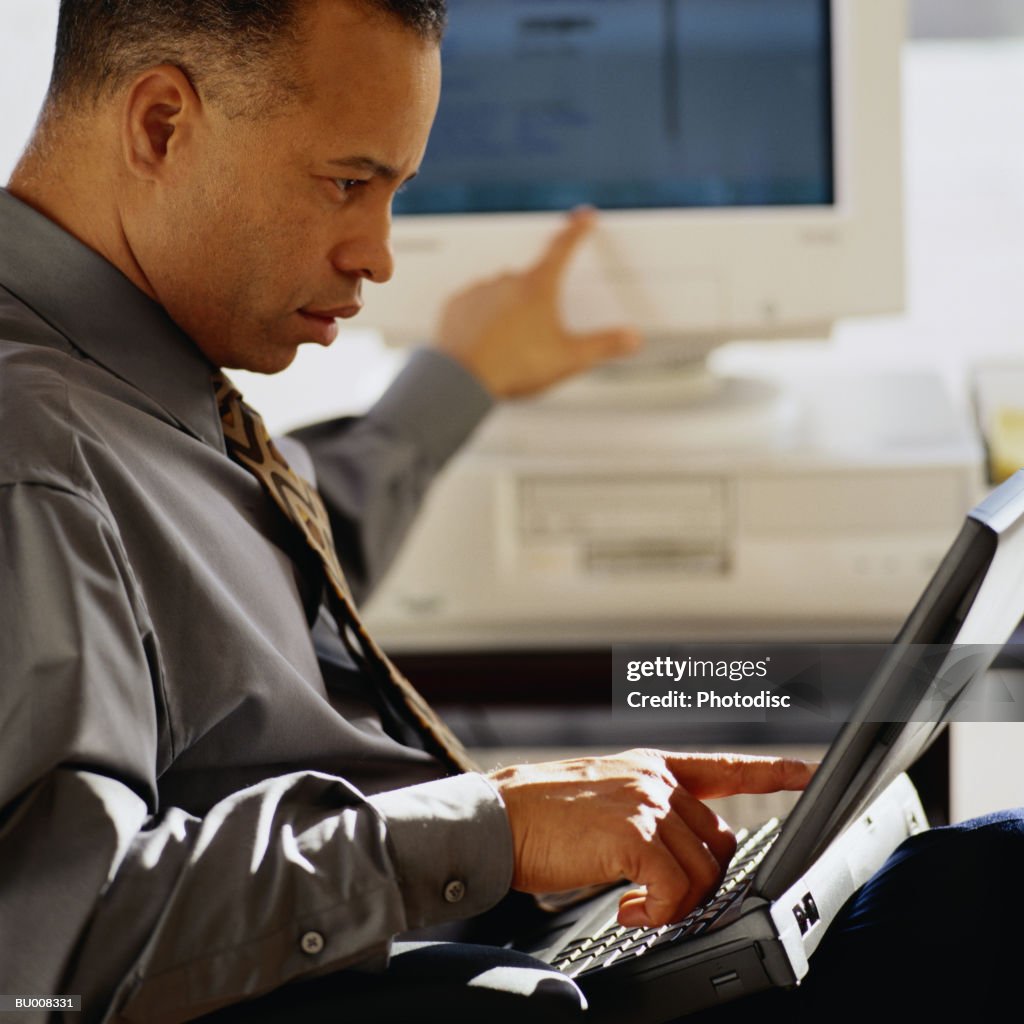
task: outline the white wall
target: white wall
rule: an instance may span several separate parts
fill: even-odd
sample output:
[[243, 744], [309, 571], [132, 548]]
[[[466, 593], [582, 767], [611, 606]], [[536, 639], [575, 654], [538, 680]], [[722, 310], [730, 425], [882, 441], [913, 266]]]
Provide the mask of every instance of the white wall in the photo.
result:
[[6, 182], [36, 119], [49, 79], [57, 17], [58, 0], [0, 0], [0, 182]]
[[950, 754], [951, 767], [950, 780], [951, 821], [959, 821], [1004, 808], [1024, 805], [1024, 725], [1016, 722], [956, 723], [951, 727]]

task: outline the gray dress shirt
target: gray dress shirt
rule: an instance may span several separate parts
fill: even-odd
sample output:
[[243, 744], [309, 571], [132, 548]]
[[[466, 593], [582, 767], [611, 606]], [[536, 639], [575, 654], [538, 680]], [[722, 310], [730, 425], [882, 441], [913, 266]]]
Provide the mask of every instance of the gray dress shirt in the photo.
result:
[[[206, 359], [165, 313], [105, 260], [29, 207], [0, 191], [0, 993], [83, 995], [83, 1020], [176, 1021], [330, 969], [381, 962], [391, 936], [410, 928], [469, 916], [492, 906], [508, 889], [512, 866], [511, 838], [501, 799], [481, 775], [450, 776], [409, 738], [404, 724], [355, 671], [322, 608], [321, 571], [253, 476], [227, 458]], [[487, 410], [491, 400], [463, 369], [436, 353], [422, 352], [367, 415], [298, 431], [287, 450], [297, 468], [315, 472], [357, 593], [366, 591], [386, 565], [433, 475]]]

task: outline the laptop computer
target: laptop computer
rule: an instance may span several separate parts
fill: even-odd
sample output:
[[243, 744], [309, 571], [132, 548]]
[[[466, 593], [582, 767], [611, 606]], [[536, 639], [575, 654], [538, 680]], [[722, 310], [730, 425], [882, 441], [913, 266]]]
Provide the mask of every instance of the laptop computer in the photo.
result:
[[[796, 985], [812, 966], [809, 959], [846, 900], [874, 873], [902, 840], [929, 825], [906, 771], [943, 729], [958, 699], [984, 670], [1024, 617], [1024, 474], [1021, 470], [972, 511], [811, 782], [784, 823], [773, 820], [747, 834], [738, 834], [738, 850], [716, 895], [684, 920], [663, 928], [625, 929], [615, 921], [620, 887], [550, 919], [545, 929], [513, 944], [575, 978], [589, 999], [591, 1019], [655, 1024], [771, 987]], [[979, 658], [971, 658], [971, 673], [959, 673], [955, 693], [943, 682], [944, 708], [935, 713], [933, 681], [941, 676], [943, 651], [951, 657], [966, 644], [984, 645]]]

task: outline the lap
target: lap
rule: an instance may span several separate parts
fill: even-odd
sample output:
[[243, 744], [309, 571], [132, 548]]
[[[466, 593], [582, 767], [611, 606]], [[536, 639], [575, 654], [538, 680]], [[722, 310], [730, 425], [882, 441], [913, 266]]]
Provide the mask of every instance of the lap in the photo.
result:
[[379, 974], [343, 970], [308, 981], [294, 983], [258, 999], [226, 1008], [201, 1019], [206, 1024], [338, 1024], [349, 1021], [372, 1021], [376, 1024], [409, 1024], [418, 1020], [497, 1024], [528, 1021], [532, 1024], [559, 1024], [583, 1019], [585, 1000], [574, 982], [529, 956], [502, 948], [467, 943], [433, 942], [395, 942], [388, 970]]

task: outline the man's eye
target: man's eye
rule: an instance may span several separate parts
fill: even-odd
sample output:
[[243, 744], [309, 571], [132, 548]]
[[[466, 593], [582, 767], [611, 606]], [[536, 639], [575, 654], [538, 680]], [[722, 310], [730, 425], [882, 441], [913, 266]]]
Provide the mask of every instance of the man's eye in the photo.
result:
[[355, 190], [360, 186], [368, 184], [367, 180], [357, 179], [335, 178], [334, 182], [339, 191], [343, 194], [347, 194]]

